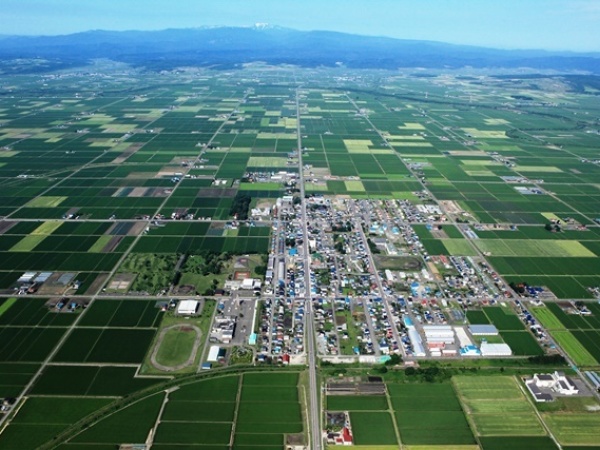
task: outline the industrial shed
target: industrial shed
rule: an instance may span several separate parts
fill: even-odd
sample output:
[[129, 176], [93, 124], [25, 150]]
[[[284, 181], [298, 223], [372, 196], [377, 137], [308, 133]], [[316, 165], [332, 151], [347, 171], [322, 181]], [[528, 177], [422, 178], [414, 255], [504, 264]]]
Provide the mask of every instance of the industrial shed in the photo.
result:
[[480, 336], [493, 335], [495, 336], [499, 334], [498, 329], [493, 325], [489, 324], [480, 324], [478, 325], [470, 325], [469, 330], [473, 336]]
[[179, 303], [177, 309], [177, 314], [180, 315], [194, 315], [197, 313], [199, 306], [199, 302], [194, 300], [184, 300]]
[[481, 344], [480, 348], [482, 356], [486, 357], [503, 356], [512, 356], [512, 350], [507, 344], [503, 343], [492, 344], [484, 341]]
[[219, 346], [214, 345], [210, 347], [207, 359], [207, 362], [217, 362], [219, 357], [220, 350]]

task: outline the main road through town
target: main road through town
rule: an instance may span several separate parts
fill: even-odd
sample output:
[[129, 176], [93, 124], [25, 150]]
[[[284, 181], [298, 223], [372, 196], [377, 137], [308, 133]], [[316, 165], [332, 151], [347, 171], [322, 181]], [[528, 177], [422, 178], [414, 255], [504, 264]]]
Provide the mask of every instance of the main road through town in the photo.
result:
[[302, 143], [300, 119], [300, 90], [299, 86], [296, 90], [297, 145], [298, 151], [299, 185], [301, 201], [301, 217], [303, 236], [302, 252], [304, 261], [305, 291], [307, 293], [305, 299], [305, 348], [309, 372], [309, 388], [310, 392], [309, 423], [312, 450], [321, 450], [322, 446], [321, 417], [321, 411], [319, 403], [319, 386], [317, 378], [317, 362], [312, 305], [310, 277], [310, 260], [308, 244], [308, 236], [305, 191], [305, 186], [303, 172]]

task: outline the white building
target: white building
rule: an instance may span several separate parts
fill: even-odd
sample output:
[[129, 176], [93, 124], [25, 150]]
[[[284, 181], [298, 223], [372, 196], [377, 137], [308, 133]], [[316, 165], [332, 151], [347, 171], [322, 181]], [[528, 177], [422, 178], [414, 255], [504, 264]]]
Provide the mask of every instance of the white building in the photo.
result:
[[454, 328], [459, 344], [460, 347], [467, 347], [472, 345], [473, 343], [466, 332], [464, 327], [456, 326]]
[[494, 325], [483, 324], [479, 325], [470, 325], [469, 330], [473, 336], [499, 335], [499, 333], [497, 329]]
[[533, 378], [534, 383], [540, 388], [550, 388], [555, 392], [562, 395], [575, 395], [579, 393], [579, 390], [571, 378], [566, 376], [563, 372], [556, 371], [551, 374], [535, 374]]
[[507, 344], [503, 343], [492, 344], [485, 341], [481, 343], [480, 349], [482, 356], [486, 357], [503, 356], [512, 356], [512, 350]]
[[199, 302], [194, 300], [185, 300], [179, 302], [176, 313], [179, 315], [194, 315], [197, 313], [199, 306]]
[[218, 361], [218, 356], [220, 351], [220, 347], [215, 345], [214, 345], [210, 347], [208, 356], [207, 358], [207, 362], [214, 362]]

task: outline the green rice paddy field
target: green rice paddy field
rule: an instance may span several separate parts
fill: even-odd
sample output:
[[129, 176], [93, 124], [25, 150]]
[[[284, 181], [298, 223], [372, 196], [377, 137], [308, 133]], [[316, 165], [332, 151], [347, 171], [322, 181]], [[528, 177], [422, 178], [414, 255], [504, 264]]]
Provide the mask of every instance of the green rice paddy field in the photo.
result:
[[[68, 440], [64, 448], [107, 446], [107, 448], [125, 442], [144, 442], [150, 430], [159, 418], [160, 423], [153, 441], [162, 448], [185, 445], [206, 447], [223, 445], [226, 449], [232, 440], [240, 447], [263, 447], [271, 449], [284, 448], [284, 434], [303, 434], [305, 420], [303, 416], [298, 390], [299, 372], [271, 373], [250, 373], [240, 375], [219, 376], [185, 384], [168, 393], [168, 402], [164, 392], [144, 397], [122, 408], [109, 410], [108, 414]], [[115, 398], [83, 397], [79, 395], [98, 395], [88, 391], [79, 393], [72, 392], [68, 397], [40, 397], [34, 396], [28, 399], [7, 431], [0, 435], [0, 445], [4, 448], [34, 449], [64, 430], [71, 424], [98, 410], [111, 405]], [[97, 372], [94, 381], [103, 376]], [[118, 382], [117, 378], [111, 377], [110, 382]]]

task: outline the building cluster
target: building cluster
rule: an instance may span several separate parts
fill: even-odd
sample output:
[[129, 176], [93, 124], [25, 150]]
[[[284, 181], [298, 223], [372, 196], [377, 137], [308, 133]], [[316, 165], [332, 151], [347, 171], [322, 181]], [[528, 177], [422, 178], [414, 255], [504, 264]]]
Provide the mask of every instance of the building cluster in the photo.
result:
[[566, 396], [571, 396], [579, 394], [579, 389], [572, 378], [559, 371], [556, 371], [550, 374], [536, 374], [532, 377], [525, 380], [525, 385], [537, 403], [538, 402], [546, 402], [553, 401], [555, 395]]

